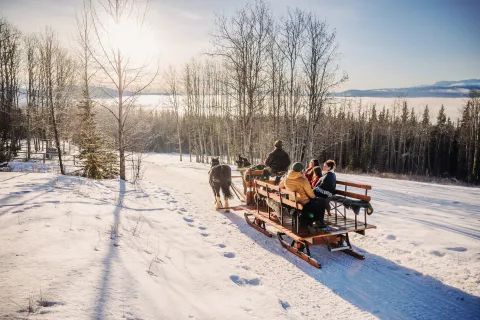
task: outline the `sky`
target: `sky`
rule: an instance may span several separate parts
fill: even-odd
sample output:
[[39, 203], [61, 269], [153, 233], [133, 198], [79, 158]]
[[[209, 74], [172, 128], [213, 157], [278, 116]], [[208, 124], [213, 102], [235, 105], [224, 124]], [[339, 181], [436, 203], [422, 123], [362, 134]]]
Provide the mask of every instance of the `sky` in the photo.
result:
[[[341, 57], [340, 68], [348, 73], [349, 79], [339, 90], [357, 89], [394, 88], [434, 83], [443, 80], [462, 80], [480, 77], [480, 21], [477, 16], [480, 11], [480, 1], [474, 0], [271, 0], [270, 4], [275, 17], [285, 16], [288, 7], [312, 11], [336, 30]], [[152, 51], [158, 52], [160, 67], [166, 69], [169, 65], [180, 66], [210, 47], [210, 34], [214, 29], [215, 13], [232, 15], [248, 1], [242, 0], [151, 0], [146, 22], [150, 35]], [[52, 27], [66, 46], [75, 47], [75, 12], [81, 9], [81, 0], [0, 0], [0, 14], [24, 33], [43, 32], [46, 26]]]

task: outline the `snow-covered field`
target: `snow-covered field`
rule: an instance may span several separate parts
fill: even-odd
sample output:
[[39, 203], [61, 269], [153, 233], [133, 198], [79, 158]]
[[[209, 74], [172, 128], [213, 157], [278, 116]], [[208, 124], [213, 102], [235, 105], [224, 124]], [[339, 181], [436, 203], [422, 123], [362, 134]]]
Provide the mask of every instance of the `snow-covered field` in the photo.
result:
[[322, 269], [316, 269], [283, 249], [276, 239], [268, 238], [246, 225], [242, 212], [223, 213], [213, 210], [213, 195], [207, 181], [208, 165], [178, 161], [178, 155], [151, 154], [146, 160], [145, 179], [137, 186], [117, 181], [93, 181], [80, 178], [59, 176], [51, 171], [44, 173], [13, 172], [0, 174], [0, 319], [32, 318], [37, 319], [369, 319], [480, 319], [480, 189], [338, 174], [339, 178], [373, 185], [372, 200], [375, 212], [369, 219], [379, 229], [367, 231], [367, 236], [353, 235], [351, 239], [357, 250], [366, 255], [366, 260], [361, 261], [338, 252], [331, 253], [322, 246], [312, 247], [312, 253], [322, 265]]
[[[409, 109], [414, 108], [420, 120], [426, 105], [429, 105], [430, 119], [432, 123], [436, 123], [438, 113], [442, 105], [444, 105], [446, 115], [452, 119], [452, 121], [456, 121], [462, 114], [461, 110], [464, 105], [466, 105], [468, 99], [464, 98], [444, 98], [428, 97], [424, 98], [416, 97], [412, 98], [406, 97], [405, 99], [408, 103]], [[352, 97], [347, 99], [351, 101], [352, 108], [355, 108], [360, 105], [370, 108], [374, 104], [376, 104], [378, 113], [384, 106], [388, 109], [392, 109], [395, 104], [401, 105], [403, 99], [397, 98], [371, 97], [365, 97], [359, 98]], [[140, 95], [135, 102], [140, 106], [150, 109], [155, 109], [159, 110], [163, 108], [168, 108], [171, 104], [171, 98], [167, 95]], [[336, 97], [338, 102], [342, 101], [345, 97]], [[106, 104], [105, 99], [97, 99], [98, 101], [102, 101], [102, 104]], [[181, 102], [182, 97], [180, 97]]]

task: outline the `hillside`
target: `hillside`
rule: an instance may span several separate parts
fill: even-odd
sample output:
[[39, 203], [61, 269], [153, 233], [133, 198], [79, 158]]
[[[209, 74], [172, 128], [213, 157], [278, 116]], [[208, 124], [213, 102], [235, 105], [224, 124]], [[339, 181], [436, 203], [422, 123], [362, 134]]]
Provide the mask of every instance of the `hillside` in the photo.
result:
[[464, 98], [469, 97], [469, 93], [471, 89], [480, 89], [480, 79], [469, 79], [471, 80], [448, 81], [441, 81], [437, 82], [432, 85], [428, 85], [400, 88], [368, 89], [370, 90], [349, 90], [335, 94], [338, 96], [357, 97], [407, 97], [411, 98], [426, 97], [460, 98]]
[[312, 252], [322, 264], [322, 269], [316, 269], [283, 249], [275, 238], [270, 239], [248, 226], [240, 212], [225, 213], [213, 210], [213, 195], [207, 181], [208, 164], [178, 162], [178, 155], [152, 154], [145, 161], [145, 179], [138, 186], [117, 181], [94, 181], [48, 173], [30, 173], [22, 172], [0, 173], [0, 270], [1, 292], [0, 319], [26, 318], [30, 304], [34, 313], [29, 317], [41, 319], [269, 319], [476, 319], [480, 313], [480, 189], [338, 174], [340, 179], [371, 184], [374, 212], [369, 221], [379, 227], [363, 236], [355, 234], [351, 237], [356, 250], [366, 255], [366, 260], [361, 261], [338, 252], [329, 252], [322, 246], [313, 247]]

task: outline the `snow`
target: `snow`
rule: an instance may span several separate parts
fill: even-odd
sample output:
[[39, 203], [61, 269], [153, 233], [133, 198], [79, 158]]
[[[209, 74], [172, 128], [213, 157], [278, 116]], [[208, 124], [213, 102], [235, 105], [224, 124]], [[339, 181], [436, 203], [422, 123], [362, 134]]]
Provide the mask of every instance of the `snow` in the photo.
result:
[[[208, 164], [178, 162], [178, 154], [150, 154], [145, 161], [145, 177], [138, 185], [116, 181], [97, 181], [59, 175], [51, 170], [44, 173], [7, 172], [0, 175], [0, 319], [25, 318], [30, 298], [34, 303], [34, 317], [42, 319], [323, 319], [478, 319], [480, 314], [480, 189], [338, 174], [338, 178], [372, 185], [372, 203], [375, 210], [368, 220], [378, 228], [367, 232], [366, 236], [354, 234], [351, 239], [357, 251], [366, 255], [363, 262], [338, 252], [330, 252], [322, 246], [312, 247], [312, 253], [323, 266], [318, 270], [284, 250], [275, 238], [270, 239], [247, 225], [240, 211], [226, 213], [214, 210], [213, 195], [207, 180]], [[36, 306], [41, 298], [44, 307]]]
[[[409, 97], [405, 97], [408, 103], [409, 109], [414, 108], [417, 115], [421, 116], [426, 105], [429, 105], [430, 114], [430, 118], [433, 123], [436, 123], [436, 118], [442, 105], [444, 105], [446, 116], [451, 118], [453, 121], [461, 117], [461, 108], [467, 103], [467, 98], [426, 97]], [[357, 107], [361, 102], [364, 107], [366, 106], [370, 107], [374, 104], [377, 104], [377, 114], [384, 106], [388, 109], [393, 109], [393, 106], [402, 102], [403, 98], [369, 97], [360, 97], [362, 98], [349, 97], [347, 101], [351, 101], [352, 106]], [[141, 95], [137, 98], [136, 103], [146, 109], [155, 109], [157, 110], [168, 109], [171, 104], [170, 97], [167, 95]], [[346, 97], [336, 97], [336, 99], [340, 104]], [[104, 104], [109, 99], [95, 99]], [[379, 89], [375, 91], [391, 91], [395, 89]], [[468, 91], [460, 90], [456, 90], [465, 93]], [[183, 107], [178, 112], [183, 113]]]
[[9, 168], [10, 166], [13, 172], [41, 172], [45, 173], [50, 172], [60, 172], [59, 167], [57, 163], [52, 161], [47, 161], [49, 162], [45, 163], [34, 161], [29, 161], [23, 162], [16, 161], [12, 162], [9, 162]]

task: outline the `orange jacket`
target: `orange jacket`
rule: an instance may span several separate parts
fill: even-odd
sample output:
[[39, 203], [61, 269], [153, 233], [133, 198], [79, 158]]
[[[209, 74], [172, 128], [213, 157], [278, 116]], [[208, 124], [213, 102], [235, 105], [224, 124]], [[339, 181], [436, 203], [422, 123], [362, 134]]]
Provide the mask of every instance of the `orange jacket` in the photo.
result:
[[286, 190], [296, 192], [299, 194], [297, 201], [303, 204], [309, 203], [310, 199], [316, 198], [314, 194], [309, 182], [308, 182], [307, 178], [305, 178], [301, 172], [290, 171], [287, 176], [285, 181], [280, 182], [280, 188], [285, 187]]

